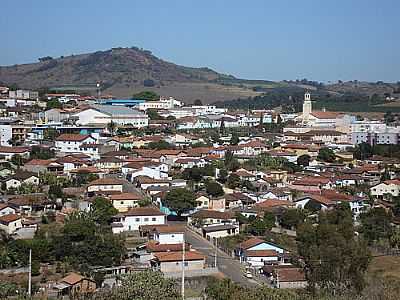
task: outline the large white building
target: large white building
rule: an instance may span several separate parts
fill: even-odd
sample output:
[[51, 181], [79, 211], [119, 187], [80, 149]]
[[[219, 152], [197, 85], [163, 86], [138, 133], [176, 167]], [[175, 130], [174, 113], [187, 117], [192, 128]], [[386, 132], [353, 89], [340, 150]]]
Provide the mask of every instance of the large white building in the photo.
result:
[[120, 233], [126, 231], [135, 231], [139, 230], [139, 227], [145, 225], [161, 225], [166, 224], [166, 215], [159, 210], [155, 208], [149, 207], [139, 207], [131, 209], [124, 213], [119, 214], [114, 217], [114, 221], [111, 225], [114, 233]]
[[102, 105], [93, 105], [88, 108], [72, 115], [72, 117], [76, 119], [77, 124], [81, 125], [96, 124], [107, 124], [111, 122], [121, 125], [131, 125], [137, 128], [147, 127], [149, 119], [147, 115], [137, 110], [130, 108], [122, 106]]
[[177, 100], [172, 97], [168, 97], [170, 98], [160, 98], [160, 100], [156, 101], [148, 101], [141, 103], [138, 104], [138, 109], [144, 111], [148, 109], [172, 109], [176, 107], [180, 107], [184, 105], [183, 104], [182, 102]]
[[55, 146], [58, 152], [67, 153], [76, 153], [81, 151], [80, 148], [85, 144], [94, 144], [96, 143], [96, 139], [89, 135], [73, 134], [61, 134], [63, 135], [58, 136], [55, 141]]

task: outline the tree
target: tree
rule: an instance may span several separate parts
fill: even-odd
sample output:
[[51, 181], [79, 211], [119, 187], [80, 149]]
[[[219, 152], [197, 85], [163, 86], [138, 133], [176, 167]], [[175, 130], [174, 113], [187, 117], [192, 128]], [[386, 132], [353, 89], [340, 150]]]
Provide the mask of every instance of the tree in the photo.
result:
[[300, 225], [297, 231], [297, 243], [299, 254], [304, 259], [306, 276], [311, 290], [315, 293], [317, 291], [317, 287], [332, 295], [341, 294], [347, 291], [353, 291], [358, 293], [364, 288], [364, 277], [370, 261], [370, 254], [365, 243], [362, 240], [355, 237], [351, 211], [348, 206], [346, 207], [342, 206], [337, 209], [327, 212], [321, 212], [319, 215], [319, 220], [318, 224], [313, 224], [309, 221]]
[[93, 218], [94, 221], [100, 224], [109, 224], [111, 221], [112, 217], [118, 213], [117, 209], [115, 209], [110, 201], [102, 197], [97, 197], [93, 202], [91, 211]]
[[231, 146], [232, 145], [237, 145], [239, 142], [239, 137], [237, 133], [235, 132], [233, 132], [230, 141]]
[[206, 190], [207, 194], [213, 197], [218, 197], [224, 195], [224, 192], [221, 185], [214, 181], [210, 181], [206, 183]]
[[136, 94], [134, 94], [132, 98], [134, 99], [145, 100], [157, 100], [161, 97], [159, 95], [152, 91], [143, 91]]
[[364, 237], [370, 244], [381, 239], [388, 239], [391, 234], [391, 226], [392, 216], [390, 212], [388, 213], [385, 209], [381, 207], [376, 207], [378, 208], [373, 208], [364, 213], [360, 214], [361, 225], [361, 231]]
[[193, 104], [193, 105], [198, 106], [202, 106], [203, 104], [201, 100], [200, 99], [196, 99]]
[[240, 184], [240, 178], [239, 176], [235, 174], [231, 174], [227, 179], [227, 180], [226, 184], [228, 188], [233, 189], [238, 188]]
[[117, 124], [112, 120], [107, 124], [107, 128], [108, 132], [111, 132], [109, 133], [113, 136], [117, 128]]
[[324, 147], [319, 150], [317, 158], [318, 158], [318, 160], [331, 163], [335, 161], [336, 157], [335, 154], [332, 149], [325, 147]]
[[233, 152], [229, 150], [225, 152], [224, 163], [227, 170], [234, 171], [238, 169], [240, 165], [236, 158], [234, 156]]
[[218, 177], [218, 181], [221, 183], [225, 183], [227, 181], [228, 175], [228, 171], [224, 168], [222, 169], [220, 169], [219, 172]]
[[372, 156], [373, 154], [373, 150], [370, 144], [364, 142], [358, 145], [357, 145], [353, 154], [355, 158], [360, 160], [364, 160]]
[[54, 185], [50, 185], [48, 193], [50, 197], [50, 198], [55, 199], [64, 197], [63, 196], [63, 192], [61, 186], [57, 184], [52, 184]]
[[304, 212], [302, 210], [298, 209], [287, 209], [283, 214], [280, 220], [280, 224], [284, 227], [289, 229], [296, 228], [302, 223], [304, 222], [305, 216]]
[[165, 203], [167, 207], [176, 212], [179, 216], [183, 213], [188, 211], [194, 208], [197, 204], [195, 200], [195, 196], [194, 193], [186, 189], [182, 188], [178, 188], [172, 190], [168, 192], [165, 199]]
[[55, 128], [49, 127], [44, 130], [44, 139], [50, 141], [54, 141], [59, 135], [59, 133]]
[[163, 149], [169, 149], [173, 148], [171, 144], [170, 144], [164, 140], [159, 140], [161, 141], [154, 142], [150, 142], [147, 146], [147, 148], [152, 149], [162, 150]]
[[147, 114], [151, 121], [152, 120], [159, 120], [163, 118], [159, 115], [159, 114], [156, 109], [147, 109], [146, 114], [147, 112]]
[[25, 160], [21, 155], [17, 154], [16, 154], [11, 157], [11, 163], [12, 163], [19, 168], [21, 166], [25, 163]]
[[55, 156], [55, 152], [49, 148], [40, 147], [35, 145], [31, 147], [30, 158], [33, 159], [47, 159], [54, 158]]
[[311, 157], [309, 155], [305, 154], [300, 156], [297, 159], [297, 165], [305, 167], [309, 166], [310, 160], [311, 162]]
[[262, 218], [258, 217], [252, 220], [249, 225], [248, 229], [250, 233], [260, 236], [265, 234], [266, 230], [270, 230], [275, 224], [275, 216], [273, 213], [269, 212], [265, 212], [263, 217]]
[[149, 270], [132, 273], [122, 278], [119, 286], [113, 290], [106, 291], [105, 294], [100, 297], [101, 299], [116, 300], [155, 300], [153, 299], [177, 300], [181, 299], [178, 287], [176, 281], [172, 279], [168, 279], [160, 272]]
[[53, 98], [48, 101], [47, 100], [46, 107], [47, 110], [57, 108], [62, 108], [62, 105], [57, 98]]

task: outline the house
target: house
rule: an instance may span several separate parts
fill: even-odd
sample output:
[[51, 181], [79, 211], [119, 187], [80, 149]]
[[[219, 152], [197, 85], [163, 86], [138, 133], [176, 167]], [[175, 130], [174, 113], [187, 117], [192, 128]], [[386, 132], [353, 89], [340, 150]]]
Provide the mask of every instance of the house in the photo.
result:
[[123, 185], [124, 181], [119, 179], [113, 178], [102, 178], [93, 181], [89, 183], [87, 187], [87, 191], [88, 195], [101, 194], [115, 194], [122, 193], [123, 191]]
[[29, 158], [30, 153], [30, 149], [27, 147], [14, 147], [0, 146], [0, 156], [5, 158], [7, 160], [11, 160], [11, 159], [14, 155], [18, 155], [22, 157], [23, 158]]
[[6, 180], [5, 179], [6, 189], [8, 190], [12, 188], [15, 189], [19, 188], [22, 184], [31, 185], [39, 185], [39, 178], [35, 173], [27, 172], [18, 172], [15, 174], [10, 178]]
[[400, 180], [394, 179], [396, 180], [387, 180], [374, 186], [370, 188], [371, 195], [377, 198], [382, 199], [387, 198], [396, 197], [400, 195]]
[[57, 292], [58, 296], [68, 295], [73, 298], [77, 297], [77, 295], [87, 294], [92, 293], [96, 290], [96, 285], [95, 281], [84, 277], [76, 273], [71, 273], [57, 282], [54, 288]]
[[226, 206], [225, 197], [211, 198], [207, 196], [203, 195], [199, 195], [195, 200], [198, 204], [196, 208], [199, 209], [207, 209], [220, 211], [224, 211]]
[[230, 224], [233, 225], [237, 225], [237, 221], [234, 213], [228, 211], [224, 212], [213, 210], [208, 210], [204, 209], [196, 212], [188, 216], [188, 224], [197, 227], [201, 226], [220, 225]]
[[182, 244], [184, 241], [184, 227], [177, 225], [174, 226], [170, 225], [165, 225], [167, 226], [156, 226], [152, 232], [153, 236], [153, 240], [160, 244]]
[[275, 287], [275, 288], [290, 289], [302, 289], [307, 287], [307, 281], [303, 270], [299, 268], [277, 268], [273, 270], [273, 283]]
[[64, 166], [56, 161], [52, 159], [46, 159], [48, 160], [40, 159], [33, 159], [23, 164], [22, 169], [29, 172], [36, 173], [36, 174], [50, 172], [48, 173], [62, 174], [64, 170]]
[[10, 214], [14, 214], [16, 213], [16, 209], [15, 209], [7, 204], [3, 203], [0, 203], [0, 216], [2, 216]]
[[146, 190], [151, 187], [169, 187], [171, 182], [169, 180], [163, 179], [154, 179], [150, 177], [141, 175], [134, 178], [134, 182], [136, 182], [138, 187], [139, 187], [143, 190]]
[[137, 161], [127, 163], [122, 166], [122, 173], [128, 176], [128, 178], [132, 180], [138, 176], [146, 176], [155, 179], [159, 179], [168, 178], [168, 173], [169, 167], [166, 163], [155, 162], [147, 160], [135, 160]]
[[291, 189], [304, 192], [317, 192], [321, 190], [322, 189], [332, 189], [333, 185], [333, 184], [330, 178], [327, 178], [319, 176], [308, 176], [306, 177], [300, 178], [292, 182], [288, 187]]
[[117, 157], [103, 157], [95, 162], [94, 166], [99, 169], [104, 170], [119, 172], [121, 169], [124, 163], [124, 161]]
[[215, 225], [203, 226], [202, 229], [202, 236], [208, 240], [213, 241], [217, 240], [216, 239], [228, 236], [231, 236], [239, 234], [239, 225], [223, 224], [219, 225]]
[[[255, 266], [259, 267], [264, 265], [264, 261], [268, 261], [283, 262], [281, 258], [285, 251], [285, 249], [277, 245], [255, 237], [242, 242], [238, 246], [235, 251], [241, 262], [245, 263], [249, 263], [251, 266]], [[259, 251], [266, 251], [264, 252], [257, 252]], [[261, 266], [261, 261], [263, 263]]]
[[120, 233], [126, 231], [134, 231], [139, 230], [140, 226], [147, 225], [159, 225], [166, 224], [166, 215], [158, 209], [154, 207], [136, 207], [138, 208], [133, 208], [123, 213], [119, 213], [119, 214], [113, 217], [113, 223], [111, 224], [113, 233]]
[[175, 159], [174, 165], [182, 169], [184, 169], [196, 167], [202, 168], [206, 165], [206, 161], [204, 159], [196, 158], [187, 157], [183, 158], [180, 158], [176, 160]]
[[112, 203], [113, 206], [120, 212], [125, 212], [132, 208], [139, 206], [139, 201], [143, 200], [144, 198], [145, 197], [137, 192], [135, 193], [130, 192], [132, 193], [124, 193], [112, 195], [111, 194], [109, 198]]
[[249, 172], [245, 169], [241, 168], [242, 169], [238, 169], [236, 172], [232, 173], [236, 175], [241, 179], [239, 180], [250, 181], [255, 181], [257, 176]]
[[85, 144], [94, 144], [96, 143], [96, 139], [89, 135], [77, 134], [62, 134], [56, 138], [55, 142], [55, 146], [58, 152], [67, 153], [75, 153], [80, 152], [80, 148]]
[[22, 219], [19, 215], [15, 214], [8, 214], [0, 216], [0, 229], [10, 235], [14, 233], [16, 231], [22, 228]]
[[[181, 272], [183, 267], [182, 265], [183, 261], [183, 252], [159, 252], [153, 254], [155, 259], [151, 260], [151, 265], [154, 270], [158, 270], [164, 273], [170, 273]], [[185, 271], [201, 270], [205, 268], [205, 256], [197, 251], [193, 250], [185, 252], [184, 265]]]
[[77, 119], [77, 124], [81, 125], [96, 124], [109, 124], [111, 121], [118, 125], [129, 125], [135, 128], [140, 128], [147, 127], [149, 119], [147, 115], [137, 110], [127, 107], [122, 106], [104, 105], [91, 105], [91, 106], [72, 115], [73, 118]]

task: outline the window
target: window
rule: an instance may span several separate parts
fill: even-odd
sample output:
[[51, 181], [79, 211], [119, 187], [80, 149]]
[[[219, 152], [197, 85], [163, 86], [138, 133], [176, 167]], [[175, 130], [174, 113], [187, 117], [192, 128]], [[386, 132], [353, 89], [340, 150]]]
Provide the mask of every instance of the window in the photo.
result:
[[186, 260], [184, 263], [185, 268], [186, 267], [188, 266], [188, 262]]
[[140, 218], [136, 218], [135, 221], [138, 222], [140, 221]]
[[149, 218], [144, 218], [144, 221], [147, 222], [149, 221]]
[[153, 216], [152, 221], [156, 221], [156, 218], [154, 217]]
[[120, 201], [120, 204], [123, 205], [124, 203], [124, 201]]

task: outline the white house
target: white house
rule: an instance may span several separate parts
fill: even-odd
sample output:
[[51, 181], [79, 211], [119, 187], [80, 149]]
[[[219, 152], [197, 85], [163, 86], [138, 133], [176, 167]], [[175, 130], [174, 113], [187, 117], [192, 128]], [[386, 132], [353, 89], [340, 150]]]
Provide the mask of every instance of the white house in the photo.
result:
[[383, 198], [388, 195], [395, 197], [399, 196], [400, 192], [400, 180], [388, 180], [374, 186], [370, 188], [371, 195], [378, 198]]
[[160, 244], [182, 244], [184, 241], [184, 228], [180, 226], [174, 226], [168, 225], [170, 226], [157, 226], [154, 231], [153, 234], [153, 239]]
[[10, 214], [15, 214], [16, 212], [16, 210], [12, 207], [7, 204], [3, 203], [0, 203], [0, 216], [2, 216]]
[[109, 199], [110, 199], [114, 207], [115, 208], [120, 212], [125, 212], [132, 208], [139, 206], [139, 201], [143, 200], [144, 199], [143, 195], [142, 195], [138, 193], [122, 193], [120, 194], [110, 195]]
[[123, 191], [123, 181], [118, 179], [112, 178], [103, 178], [92, 181], [87, 187], [87, 191], [89, 195], [100, 193], [109, 194], [118, 193], [122, 193]]
[[262, 267], [265, 263], [269, 262], [276, 263], [284, 263], [282, 256], [285, 251], [282, 247], [258, 238], [251, 238], [241, 243], [236, 250], [236, 255], [239, 256], [241, 262], [247, 263], [251, 266], [256, 267]]
[[111, 122], [111, 121], [119, 125], [131, 125], [136, 128], [147, 127], [149, 119], [147, 115], [141, 112], [128, 107], [121, 106], [103, 105], [92, 105], [92, 106], [71, 116], [77, 119], [77, 124], [83, 125], [94, 124], [107, 124]]
[[131, 209], [126, 212], [116, 215], [112, 224], [111, 223], [113, 233], [120, 233], [126, 231], [134, 231], [139, 230], [139, 227], [145, 225], [159, 225], [166, 224], [166, 215], [156, 208], [150, 207], [139, 207]]
[[55, 146], [58, 152], [67, 153], [75, 153], [80, 152], [82, 145], [87, 144], [94, 144], [96, 143], [96, 139], [89, 135], [73, 134], [61, 134], [63, 135], [58, 136], [55, 141]]
[[4, 156], [6, 160], [10, 160], [14, 155], [18, 155], [24, 158], [28, 158], [30, 153], [30, 149], [26, 147], [14, 147], [0, 146], [0, 156]]
[[23, 227], [22, 224], [22, 220], [20, 216], [15, 214], [5, 214], [7, 215], [0, 216], [0, 229], [4, 230], [7, 234], [12, 234], [16, 231]]

